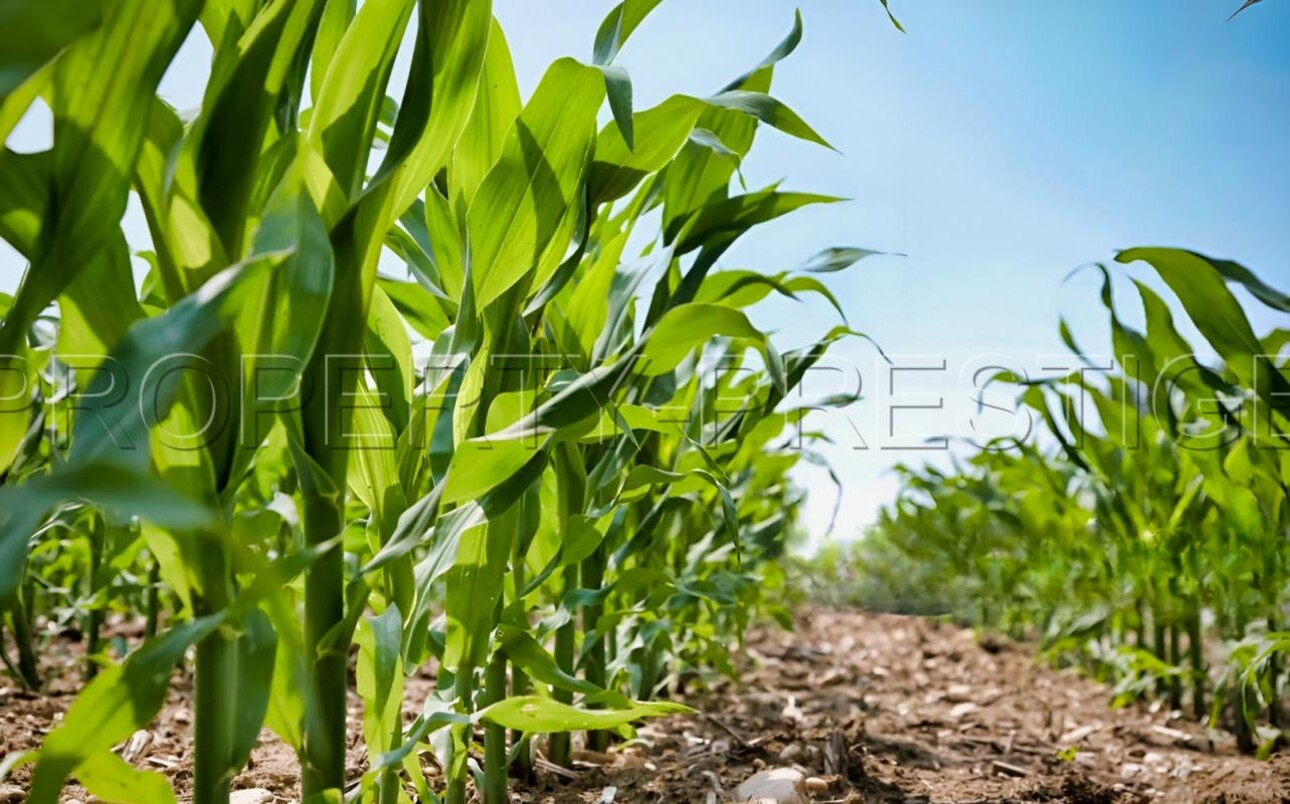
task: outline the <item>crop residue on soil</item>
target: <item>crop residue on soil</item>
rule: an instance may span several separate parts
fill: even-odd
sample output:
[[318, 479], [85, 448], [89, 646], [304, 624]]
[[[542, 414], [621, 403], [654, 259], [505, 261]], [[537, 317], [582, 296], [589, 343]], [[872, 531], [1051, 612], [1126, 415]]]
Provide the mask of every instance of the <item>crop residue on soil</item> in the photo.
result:
[[[580, 753], [573, 773], [540, 763], [536, 781], [515, 785], [514, 801], [538, 804], [569, 802], [702, 802], [727, 800], [740, 783], [761, 769], [794, 766], [828, 785], [812, 795], [816, 802], [1225, 802], [1277, 802], [1290, 800], [1290, 760], [1277, 757], [1266, 763], [1238, 756], [1224, 738], [1215, 743], [1202, 725], [1144, 706], [1109, 710], [1110, 691], [1073, 673], [1038, 665], [1027, 648], [978, 639], [969, 631], [925, 619], [815, 609], [800, 615], [794, 630], [754, 629], [737, 661], [744, 673], [738, 682], [722, 681], [685, 699], [701, 713], [649, 723], [639, 729], [639, 741], [608, 754]], [[180, 686], [152, 730], [141, 733], [118, 750], [135, 765], [168, 773], [182, 794], [187, 786], [191, 751], [187, 721], [189, 687]], [[7, 689], [0, 692], [0, 751], [32, 748], [71, 702], [70, 695], [34, 696]], [[299, 796], [293, 756], [266, 731], [237, 787], [271, 791], [264, 800], [293, 801]], [[423, 679], [410, 679], [408, 716], [414, 716], [429, 686]], [[0, 788], [0, 801], [21, 801], [22, 772]], [[355, 716], [350, 766], [359, 773], [361, 752]]]

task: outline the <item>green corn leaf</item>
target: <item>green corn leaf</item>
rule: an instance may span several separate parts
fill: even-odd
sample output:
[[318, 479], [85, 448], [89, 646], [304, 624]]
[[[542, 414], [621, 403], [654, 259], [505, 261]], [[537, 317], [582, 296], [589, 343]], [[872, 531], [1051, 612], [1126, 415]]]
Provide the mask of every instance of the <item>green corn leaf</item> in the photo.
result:
[[0, 6], [0, 98], [7, 96], [77, 39], [99, 26], [103, 20], [105, 3], [100, 0], [16, 0]]
[[346, 197], [354, 199], [363, 180], [367, 155], [375, 130], [390, 73], [402, 34], [413, 11], [413, 0], [373, 0], [362, 4], [336, 50], [315, 101], [309, 131], [310, 145], [322, 154], [326, 163]]
[[242, 620], [242, 630], [235, 644], [237, 675], [237, 704], [233, 718], [232, 755], [228, 767], [229, 775], [235, 775], [244, 766], [257, 742], [267, 712], [272, 691], [278, 647], [278, 637], [268, 617], [257, 609], [249, 612]]
[[75, 356], [74, 368], [87, 377], [98, 367], [97, 356], [107, 356], [133, 323], [143, 317], [144, 312], [136, 297], [134, 279], [127, 246], [123, 237], [115, 236], [107, 242], [95, 264], [71, 281], [59, 298], [60, 323], [56, 352], [61, 356]]
[[250, 24], [257, 10], [257, 3], [252, 0], [207, 0], [203, 5], [200, 21], [212, 45], [218, 46], [229, 38], [235, 39], [240, 36]]
[[416, 381], [413, 368], [412, 349], [406, 326], [395, 305], [379, 285], [374, 288], [368, 315], [364, 344], [369, 370], [382, 397], [380, 407], [397, 433], [408, 428], [412, 391]]
[[1239, 303], [1226, 287], [1224, 274], [1206, 259], [1194, 253], [1175, 249], [1155, 248], [1138, 248], [1119, 253], [1117, 261], [1127, 264], [1141, 259], [1149, 263], [1176, 294], [1190, 318], [1206, 339], [1248, 387], [1255, 389], [1269, 405], [1276, 406], [1278, 397], [1290, 393], [1290, 380], [1262, 355], [1262, 346]]
[[161, 708], [173, 670], [187, 649], [226, 624], [231, 618], [251, 614], [260, 602], [277, 593], [297, 575], [338, 543], [334, 540], [293, 554], [277, 561], [260, 572], [252, 585], [242, 592], [228, 609], [176, 626], [163, 635], [150, 639], [119, 665], [113, 665], [100, 672], [83, 690], [67, 713], [60, 726], [47, 737], [40, 750], [29, 799], [36, 804], [57, 802], [65, 776], [75, 772], [81, 764], [127, 738], [135, 731], [147, 725]]
[[[0, 473], [8, 471], [17, 457], [24, 440], [34, 413], [32, 399], [33, 384], [37, 378], [31, 355], [26, 343], [20, 343], [19, 347], [9, 359], [0, 363]], [[3, 296], [6, 303], [10, 297]]]
[[1236, 262], [1216, 259], [1192, 252], [1196, 256], [1210, 263], [1227, 281], [1240, 284], [1256, 298], [1269, 307], [1282, 312], [1290, 312], [1290, 295], [1270, 286], [1248, 269]]
[[503, 30], [497, 21], [493, 20], [484, 63], [479, 76], [479, 85], [470, 117], [452, 157], [452, 165], [449, 173], [450, 197], [461, 199], [468, 208], [480, 184], [490, 168], [501, 159], [507, 134], [520, 112], [522, 106], [511, 55]]
[[264, 141], [292, 68], [322, 12], [323, 0], [304, 0], [300, 2], [269, 4], [258, 13], [237, 41], [219, 42], [201, 114], [186, 138], [176, 169], [176, 180], [199, 205], [228, 255], [240, 256], [248, 211]]
[[1117, 254], [1117, 261], [1126, 264], [1139, 260], [1147, 261], [1176, 294], [1202, 334], [1225, 357], [1256, 353], [1258, 347], [1257, 338], [1239, 304], [1226, 287], [1222, 275], [1205, 259], [1193, 253], [1175, 249], [1153, 248], [1136, 248]]
[[92, 264], [105, 240], [113, 235], [124, 212], [135, 162], [140, 150], [156, 84], [197, 17], [199, 0], [172, 0], [156, 3], [145, 0], [123, 0], [112, 5], [101, 26], [74, 41], [54, 66], [52, 79], [55, 140], [49, 177], [51, 190], [60, 199], [56, 215], [44, 222], [43, 248], [30, 256], [31, 263], [0, 334], [0, 354], [12, 355], [33, 318], [47, 307], [85, 265]]
[[633, 353], [608, 366], [600, 366], [582, 375], [564, 387], [549, 400], [539, 405], [534, 412], [502, 431], [489, 435], [493, 440], [527, 440], [531, 444], [533, 439], [556, 433], [565, 428], [574, 429], [577, 425], [586, 424], [610, 406], [614, 395], [620, 388], [637, 362], [638, 354]]
[[680, 255], [698, 248], [712, 241], [718, 241], [724, 246], [754, 226], [771, 220], [805, 206], [820, 203], [832, 203], [843, 200], [837, 197], [806, 193], [781, 192], [771, 189], [734, 197], [705, 206], [679, 226], [674, 234], [676, 254]]
[[615, 123], [628, 149], [634, 149], [634, 134], [632, 104], [632, 85], [627, 69], [617, 65], [599, 67], [604, 77], [606, 94]]
[[352, 444], [348, 478], [349, 487], [371, 512], [383, 537], [391, 534], [395, 521], [407, 506], [399, 480], [395, 430], [386, 416], [375, 392], [360, 384], [353, 398]]
[[785, 288], [792, 294], [799, 294], [809, 292], [815, 293], [823, 297], [839, 314], [844, 325], [847, 323], [847, 316], [840, 301], [830, 289], [822, 282], [814, 277], [802, 276], [788, 279], [784, 284]]
[[[438, 516], [439, 505], [445, 485], [439, 483], [433, 490], [404, 510], [400, 515], [393, 532], [381, 549], [363, 569], [363, 574], [369, 574], [413, 550], [432, 532], [442, 526], [446, 529], [447, 524], [446, 519]], [[440, 533], [441, 544], [444, 539]]]
[[[665, 239], [669, 241], [684, 219], [709, 202], [727, 197], [730, 180], [739, 162], [705, 145], [688, 143], [668, 170], [668, 179], [664, 192], [664, 223]], [[756, 131], [756, 119], [738, 111], [710, 108], [698, 118], [697, 127], [709, 132], [729, 150], [742, 157], [750, 151]], [[773, 49], [758, 65], [725, 86], [720, 92], [741, 91], [767, 93], [770, 89], [774, 65], [793, 52], [802, 39], [801, 13], [795, 13], [794, 25], [788, 36]]]
[[488, 646], [488, 638], [497, 605], [502, 593], [503, 578], [511, 550], [515, 517], [513, 509], [491, 520], [482, 528], [476, 528], [463, 533], [454, 564], [445, 576], [446, 590], [444, 609], [446, 621], [446, 638], [443, 663], [455, 673], [469, 673], [484, 663]]
[[101, 801], [127, 803], [143, 800], [164, 804], [177, 801], [168, 779], [159, 772], [135, 769], [110, 750], [103, 750], [93, 754], [80, 764], [76, 772], [78, 782]]
[[521, 599], [527, 597], [534, 592], [556, 571], [565, 567], [577, 565], [592, 555], [605, 539], [605, 534], [596, 527], [594, 520], [584, 515], [578, 514], [565, 519], [565, 526], [560, 536], [559, 549], [538, 575], [534, 577], [520, 595]]
[[766, 75], [769, 83], [769, 69], [792, 53], [801, 42], [803, 31], [802, 21], [800, 10], [795, 10], [795, 17], [793, 26], [788, 35], [755, 67], [732, 81], [723, 88], [722, 92], [744, 89], [752, 89], [747, 84], [752, 83], [758, 74]]
[[441, 306], [431, 294], [416, 283], [380, 278], [377, 284], [405, 321], [420, 335], [428, 340], [436, 340], [451, 323]]
[[[515, 627], [503, 624], [499, 626], [495, 634], [495, 649], [502, 652], [516, 666], [520, 667], [532, 678], [556, 688], [582, 693], [600, 700], [606, 700], [604, 689], [584, 679], [580, 679], [560, 668], [554, 658], [528, 633]], [[617, 696], [615, 702], [625, 707], [631, 704], [625, 696]]]
[[46, 218], [52, 176], [53, 158], [51, 153], [20, 154], [6, 149], [0, 150], [0, 236], [18, 252], [29, 260], [36, 256], [42, 226]]
[[[126, 469], [135, 474], [146, 473], [148, 464], [147, 436], [149, 423], [144, 417], [145, 411], [156, 410], [163, 417], [178, 396], [172, 384], [149, 387], [146, 381], [150, 370], [170, 355], [180, 352], [196, 353], [222, 330], [244, 304], [257, 278], [279, 258], [273, 255], [225, 271], [161, 316], [136, 322], [113, 350], [114, 366], [96, 372], [87, 391], [91, 401], [87, 408], [93, 415], [78, 417], [69, 461], [73, 464], [97, 463]], [[122, 399], [112, 398], [111, 393], [120, 377], [131, 380]], [[149, 392], [155, 392], [146, 405], [140, 403]]]
[[[425, 33], [427, 63], [424, 68], [430, 79], [429, 86], [409, 86], [409, 92], [418, 103], [429, 104], [424, 125], [409, 146], [400, 164], [393, 169], [391, 194], [384, 206], [384, 212], [374, 232], [383, 232], [413, 203], [443, 166], [448, 163], [470, 120], [494, 28], [490, 2], [486, 0], [452, 0], [423, 6], [420, 23]], [[501, 63], [510, 63], [503, 39], [488, 74], [496, 81], [505, 82]], [[493, 96], [491, 110], [505, 110], [505, 101]], [[502, 111], [502, 126], [505, 131], [511, 122]], [[503, 89], [496, 94], [509, 98]]]
[[771, 276], [748, 270], [724, 270], [706, 277], [695, 298], [695, 302], [719, 304], [738, 309], [750, 306], [764, 299], [774, 290], [789, 298], [798, 298], [784, 282], [788, 275], [784, 272]]
[[609, 294], [623, 250], [626, 246], [630, 232], [624, 232], [603, 247], [601, 254], [586, 270], [570, 295], [566, 310], [566, 325], [570, 334], [567, 342], [571, 353], [577, 353], [590, 357], [601, 334], [608, 316], [608, 310], [604, 300]]
[[1262, 0], [1245, 0], [1241, 6], [1228, 18], [1229, 22], [1241, 13], [1252, 6], [1262, 2]]
[[853, 247], [835, 247], [821, 251], [801, 266], [799, 270], [817, 273], [830, 273], [840, 271], [850, 267], [857, 262], [868, 257], [883, 255], [887, 253], [869, 249]]
[[791, 135], [832, 149], [831, 145], [799, 117], [795, 112], [780, 101], [764, 93], [741, 90], [731, 90], [707, 99], [707, 103], [718, 108], [744, 112], [773, 127]]
[[595, 135], [595, 114], [605, 91], [599, 72], [567, 58], [553, 63], [508, 135], [501, 159], [487, 174], [470, 206], [468, 217], [472, 248], [472, 275], [478, 308], [483, 309], [537, 266], [539, 259], [550, 244], [575, 199], [575, 193], [589, 159]]
[[453, 711], [448, 705], [432, 696], [427, 699], [424, 712], [409, 729], [406, 738], [400, 747], [379, 757], [364, 779], [369, 781], [386, 768], [396, 767], [432, 735], [444, 728], [451, 726], [469, 726], [475, 722], [472, 717]]
[[889, 0], [879, 0], [882, 4], [893, 26], [902, 33], [906, 33], [904, 28], [891, 11], [889, 5]]
[[164, 702], [165, 690], [174, 667], [188, 647], [211, 633], [223, 623], [227, 615], [222, 613], [205, 617], [180, 626], [146, 644], [130, 656], [125, 663], [105, 669], [82, 691], [58, 728], [45, 739], [32, 781], [29, 800], [35, 804], [56, 803], [65, 776], [75, 771], [82, 762], [109, 749], [149, 722]]
[[[0, 520], [0, 553], [16, 559], [11, 566], [20, 568], [26, 540], [45, 513], [61, 502], [77, 498], [89, 500], [105, 508], [116, 521], [138, 515], [159, 524], [189, 528], [212, 525], [212, 510], [155, 479], [151, 471], [151, 415], [164, 422], [174, 413], [186, 415], [184, 407], [177, 405], [180, 383], [157, 383], [154, 368], [174, 354], [195, 354], [221, 332], [244, 307], [260, 276], [282, 260], [284, 255], [270, 254], [222, 272], [165, 314], [136, 322], [114, 348], [111, 363], [96, 371], [88, 384], [86, 404], [73, 429], [73, 446], [66, 465], [19, 488], [0, 489], [0, 497], [20, 493], [31, 503]], [[13, 573], [0, 574], [0, 600], [12, 593]]]
[[506, 439], [482, 437], [464, 442], [455, 451], [448, 474], [442, 501], [445, 504], [455, 504], [473, 500], [477, 500], [515, 474], [537, 454], [540, 448], [527, 439]]
[[742, 312], [722, 305], [691, 303], [674, 308], [665, 314], [648, 337], [638, 370], [646, 376], [657, 376], [673, 370], [685, 357], [717, 336], [748, 339], [760, 345], [765, 342], [765, 335], [753, 326]]
[[705, 107], [701, 102], [687, 96], [675, 95], [655, 107], [634, 114], [631, 129], [634, 134], [634, 142], [629, 144], [620, 125], [607, 126], [601, 130], [596, 143], [594, 159], [588, 174], [589, 193], [595, 205], [624, 197], [648, 175], [660, 169], [674, 158], [686, 142]]
[[531, 696], [519, 696], [505, 699], [478, 712], [479, 719], [519, 731], [534, 733], [550, 733], [581, 730], [614, 729], [645, 718], [692, 713], [692, 709], [682, 704], [671, 702], [635, 702], [628, 708], [592, 710], [579, 708], [552, 700]]
[[316, 691], [312, 685], [304, 647], [303, 626], [297, 612], [294, 598], [288, 590], [268, 598], [266, 608], [280, 643], [276, 656], [269, 705], [264, 718], [264, 725], [298, 753], [304, 742], [304, 725], [307, 718], [315, 717], [318, 705]]
[[401, 708], [404, 675], [401, 656], [402, 624], [399, 609], [393, 605], [381, 614], [365, 618], [359, 627], [356, 638], [359, 648], [357, 680], [359, 694], [364, 702], [364, 735], [370, 756], [380, 756], [393, 748], [392, 736], [402, 731]]
[[331, 63], [344, 36], [356, 13], [357, 0], [325, 0], [325, 4], [315, 37], [311, 60], [310, 82], [311, 96], [316, 99], [321, 95], [324, 81]]
[[654, 8], [658, 6], [661, 0], [623, 0], [604, 19], [598, 29], [595, 39], [593, 55], [593, 63], [597, 65], [610, 65], [630, 36]]

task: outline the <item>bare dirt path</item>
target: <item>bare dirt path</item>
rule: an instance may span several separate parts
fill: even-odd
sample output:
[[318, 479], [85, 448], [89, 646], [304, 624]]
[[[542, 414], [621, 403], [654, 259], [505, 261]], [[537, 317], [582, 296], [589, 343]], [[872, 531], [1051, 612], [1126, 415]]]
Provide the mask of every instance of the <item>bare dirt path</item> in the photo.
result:
[[[1111, 690], [1072, 673], [1037, 664], [1028, 647], [979, 640], [971, 631], [924, 619], [816, 609], [799, 616], [794, 631], [763, 629], [749, 635], [744, 677], [688, 701], [706, 715], [678, 718], [641, 729], [653, 745], [577, 782], [617, 786], [615, 802], [705, 801], [710, 790], [720, 798], [756, 769], [792, 765], [831, 784], [814, 801], [917, 802], [1225, 802], [1290, 802], [1290, 756], [1265, 763], [1236, 755], [1229, 741], [1197, 724], [1147, 706], [1110, 710]], [[658, 771], [622, 767], [643, 760]], [[584, 801], [597, 800], [589, 788]]]
[[[685, 699], [701, 713], [644, 725], [637, 741], [606, 754], [580, 753], [573, 773], [543, 765], [535, 782], [519, 786], [512, 799], [525, 804], [683, 802], [728, 802], [739, 784], [761, 769], [795, 767], [813, 780], [804, 802], [924, 802], [928, 804], [980, 802], [1290, 802], [1290, 756], [1265, 763], [1236, 755], [1229, 741], [1157, 707], [1108, 708], [1110, 690], [1072, 673], [1037, 664], [1027, 647], [979, 639], [970, 631], [923, 619], [815, 609], [799, 615], [794, 630], [755, 629], [735, 660], [744, 672], [739, 682], [722, 681]], [[189, 689], [181, 682], [155, 726], [119, 750], [133, 764], [167, 772], [182, 795], [190, 782]], [[33, 747], [70, 704], [70, 678], [53, 679], [51, 695], [35, 695], [0, 688], [0, 753]], [[260, 804], [298, 800], [298, 770], [291, 752], [267, 732], [235, 786], [265, 791], [245, 799]], [[411, 679], [407, 714], [413, 717], [431, 684], [427, 679]], [[0, 787], [0, 804], [23, 799], [22, 771]], [[361, 771], [361, 744], [355, 733], [350, 766]], [[70, 787], [67, 797], [85, 800], [84, 792]], [[436, 773], [427, 755], [426, 773]]]

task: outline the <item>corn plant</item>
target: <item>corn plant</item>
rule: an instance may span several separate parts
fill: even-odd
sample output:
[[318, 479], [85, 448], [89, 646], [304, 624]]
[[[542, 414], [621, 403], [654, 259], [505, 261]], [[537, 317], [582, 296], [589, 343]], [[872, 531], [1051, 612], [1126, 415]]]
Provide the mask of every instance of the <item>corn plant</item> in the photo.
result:
[[[753, 227], [832, 197], [744, 185], [739, 169], [761, 127], [827, 147], [826, 141], [769, 91], [775, 68], [801, 41], [801, 19], [765, 59], [710, 97], [673, 96], [652, 109], [632, 109], [630, 76], [614, 59], [659, 0], [625, 0], [599, 26], [589, 64], [565, 57], [551, 65], [530, 98], [521, 99], [505, 36], [486, 0], [107, 0], [92, 3], [16, 2], [0, 13], [0, 134], [6, 137], [38, 97], [53, 110], [54, 147], [41, 153], [0, 152], [0, 235], [30, 263], [0, 327], [0, 559], [0, 603], [17, 652], [14, 674], [39, 687], [34, 625], [78, 620], [87, 638], [86, 688], [38, 752], [11, 758], [5, 770], [33, 762], [29, 799], [54, 802], [69, 775], [104, 800], [175, 800], [164, 778], [127, 766], [111, 747], [155, 718], [174, 670], [193, 651], [194, 801], [224, 802], [263, 725], [298, 752], [305, 800], [438, 800], [421, 758], [433, 757], [447, 802], [465, 802], [472, 771], [484, 801], [505, 801], [508, 774], [531, 775], [536, 750], [568, 765], [573, 731], [597, 749], [638, 720], [685, 709], [654, 697], [694, 672], [732, 671], [725, 646], [761, 606], [759, 571], [779, 557], [802, 496], [788, 478], [808, 435], [786, 399], [833, 342], [853, 334], [843, 321], [811, 347], [782, 354], [742, 311], [772, 293], [837, 300], [811, 272], [718, 271], [720, 257]], [[187, 36], [206, 36], [214, 52], [200, 108], [182, 117], [155, 94], [165, 69]], [[350, 663], [365, 707], [362, 730], [369, 761], [360, 779], [345, 764]], [[401, 719], [404, 679], [430, 664], [438, 669], [439, 689], [410, 728]], [[148, 269], [137, 287], [120, 219], [131, 192], [140, 200], [151, 241], [135, 255]], [[143, 640], [104, 646], [99, 636], [107, 609], [145, 620]], [[828, 269], [847, 268], [863, 250], [831, 249]], [[407, 85], [391, 88], [394, 61], [410, 49]]]
[[[1242, 287], [1260, 304], [1280, 312], [1290, 311], [1290, 299], [1239, 264], [1172, 249], [1134, 249], [1118, 255], [1121, 263], [1147, 262], [1176, 296], [1178, 305], [1218, 359], [1202, 360], [1176, 327], [1174, 308], [1146, 284], [1134, 282], [1147, 327], [1141, 333], [1124, 322], [1114, 298], [1108, 267], [1099, 266], [1119, 370], [1109, 375], [1083, 353], [1064, 322], [1060, 333], [1085, 370], [1024, 384], [1021, 400], [1047, 435], [1041, 444], [993, 444], [949, 472], [905, 468], [905, 494], [883, 517], [861, 557], [861, 566], [878, 568], [899, 585], [902, 567], [947, 580], [931, 588], [949, 592], [935, 603], [981, 625], [1041, 634], [1055, 653], [1081, 655], [1128, 698], [1157, 693], [1176, 709], [1189, 702], [1196, 717], [1227, 720], [1243, 750], [1256, 749], [1261, 710], [1265, 711], [1270, 746], [1283, 726], [1283, 613], [1287, 583], [1281, 545], [1287, 535], [1290, 464], [1286, 458], [1287, 333], [1283, 328], [1258, 337], [1230, 287]], [[1223, 643], [1226, 660], [1215, 669], [1209, 666], [1208, 643]]]

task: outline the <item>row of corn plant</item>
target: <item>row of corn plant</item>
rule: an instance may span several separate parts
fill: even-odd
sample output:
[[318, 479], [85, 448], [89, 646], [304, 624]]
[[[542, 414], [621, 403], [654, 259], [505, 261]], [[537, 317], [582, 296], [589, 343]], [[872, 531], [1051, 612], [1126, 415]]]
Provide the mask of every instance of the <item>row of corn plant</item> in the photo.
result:
[[[472, 783], [486, 802], [506, 801], [509, 775], [531, 776], [538, 754], [569, 766], [574, 733], [598, 751], [640, 719], [685, 709], [662, 699], [690, 679], [733, 670], [728, 646], [763, 609], [761, 573], [781, 555], [802, 499], [789, 474], [814, 439], [789, 400], [830, 344], [852, 335], [838, 302], [815, 272], [845, 269], [869, 251], [831, 248], [796, 272], [717, 269], [726, 250], [756, 226], [833, 197], [745, 185], [740, 167], [761, 128], [827, 147], [827, 142], [769, 91], [776, 67], [801, 41], [801, 18], [765, 59], [709, 97], [678, 95], [638, 112], [618, 53], [659, 0], [625, 0], [599, 25], [589, 62], [560, 58], [523, 100], [504, 34], [487, 0], [19, 0], [0, 13], [0, 140], [41, 100], [53, 114], [53, 147], [37, 153], [0, 152], [0, 234], [29, 264], [0, 326], [0, 601], [16, 679], [40, 687], [39, 646], [73, 626], [85, 638], [85, 689], [39, 750], [7, 758], [1, 773], [28, 773], [31, 802], [55, 801], [69, 777], [105, 801], [175, 800], [166, 778], [127, 765], [112, 748], [157, 716], [175, 672], [194, 674], [193, 801], [224, 802], [264, 726], [298, 752], [304, 800], [465, 801]], [[839, 324], [806, 348], [781, 353], [743, 311], [769, 296], [819, 296], [839, 312]], [[200, 108], [180, 114], [157, 96], [157, 85], [187, 37], [205, 36], [214, 53]], [[432, 667], [438, 689], [410, 726], [401, 716], [406, 678]], [[364, 765], [347, 766], [347, 690], [363, 698]], [[150, 242], [132, 252], [119, 223], [131, 196], [143, 210]], [[143, 621], [143, 638], [106, 632], [117, 621]], [[406, 55], [407, 84], [393, 87], [394, 62]]]
[[[1118, 255], [1119, 263], [1146, 261], [1177, 299], [1173, 306], [1147, 284], [1133, 280], [1146, 329], [1131, 327], [1114, 297], [1110, 269], [1102, 265], [1102, 301], [1109, 314], [1113, 359], [1087, 355], [1064, 323], [1060, 329], [1076, 369], [1063, 376], [1034, 380], [1001, 374], [997, 380], [1021, 384], [1020, 410], [1035, 422], [1043, 437], [1024, 443], [995, 441], [957, 463], [952, 471], [904, 467], [904, 491], [859, 549], [860, 571], [879, 573], [896, 592], [886, 602], [916, 608], [932, 607], [991, 628], [1041, 636], [1057, 655], [1080, 656], [1129, 698], [1157, 694], [1177, 710], [1188, 706], [1198, 718], [1226, 721], [1243, 750], [1268, 749], [1282, 738], [1287, 585], [1283, 546], [1290, 530], [1287, 392], [1290, 388], [1289, 332], [1283, 327], [1258, 336], [1232, 289], [1240, 286], [1258, 306], [1290, 313], [1290, 299], [1242, 266], [1177, 249], [1133, 249]], [[1174, 318], [1180, 311], [1205, 341], [1190, 344]]]

